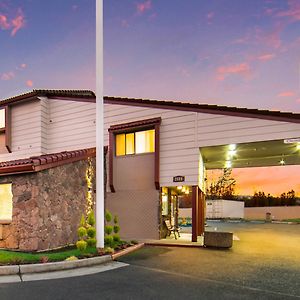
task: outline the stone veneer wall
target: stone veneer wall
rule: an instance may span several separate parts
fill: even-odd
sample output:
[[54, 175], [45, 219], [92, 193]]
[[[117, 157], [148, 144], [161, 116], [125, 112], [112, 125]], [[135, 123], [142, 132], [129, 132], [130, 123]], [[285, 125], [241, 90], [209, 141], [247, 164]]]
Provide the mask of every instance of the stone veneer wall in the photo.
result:
[[[12, 223], [6, 225], [2, 225], [2, 240], [0, 240], [0, 248], [19, 249], [19, 250], [32, 251], [49, 249], [67, 245], [76, 242], [77, 238], [77, 230], [82, 213], [85, 212], [87, 187], [85, 176], [88, 163], [87, 159], [67, 164], [35, 173], [15, 175], [0, 177], [0, 183], [12, 183], [13, 203], [13, 214]], [[92, 159], [93, 164], [95, 167], [95, 159]]]

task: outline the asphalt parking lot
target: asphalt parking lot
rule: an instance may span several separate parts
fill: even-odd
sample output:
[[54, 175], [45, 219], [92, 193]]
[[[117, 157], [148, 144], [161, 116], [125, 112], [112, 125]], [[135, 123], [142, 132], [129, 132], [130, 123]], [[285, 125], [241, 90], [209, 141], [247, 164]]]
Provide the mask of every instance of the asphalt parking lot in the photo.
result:
[[106, 272], [86, 276], [44, 281], [27, 282], [10, 284], [0, 284], [0, 299], [6, 300], [23, 299], [152, 299], [277, 299], [300, 299], [300, 225], [266, 224], [234, 223], [208, 223], [214, 228], [232, 231], [240, 240], [234, 242], [233, 248], [229, 250], [222, 250], [198, 248], [147, 247], [119, 259], [122, 262], [128, 263], [129, 266]]

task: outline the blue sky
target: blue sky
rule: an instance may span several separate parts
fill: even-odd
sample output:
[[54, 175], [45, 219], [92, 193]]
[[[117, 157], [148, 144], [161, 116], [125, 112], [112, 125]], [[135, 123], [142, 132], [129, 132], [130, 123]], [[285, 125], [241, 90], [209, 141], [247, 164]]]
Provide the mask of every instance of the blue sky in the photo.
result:
[[[214, 104], [262, 108], [300, 112], [300, 0], [294, 0], [142, 0], [104, 0], [104, 90], [106, 95], [116, 96], [182, 100]], [[0, 0], [0, 53], [1, 57], [0, 72], [0, 99], [36, 88], [95, 89], [95, 0], [55, 0], [51, 1], [31, 0]]]
[[54, 0], [50, 1], [30, 0], [0, 0], [0, 55], [1, 59], [0, 70], [0, 98], [11, 96], [36, 88], [95, 89], [95, 2], [88, 0]]

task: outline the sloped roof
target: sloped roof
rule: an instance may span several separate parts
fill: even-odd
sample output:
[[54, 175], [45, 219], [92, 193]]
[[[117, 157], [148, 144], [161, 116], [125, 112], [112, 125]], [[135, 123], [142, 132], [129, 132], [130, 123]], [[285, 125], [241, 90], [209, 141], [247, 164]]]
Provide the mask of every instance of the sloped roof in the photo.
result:
[[[269, 110], [252, 109], [246, 108], [196, 103], [165, 100], [142, 99], [132, 98], [104, 96], [104, 104], [112, 104], [137, 106], [186, 111], [192, 111], [201, 113], [205, 113], [221, 115], [225, 115], [273, 120], [287, 122], [300, 123], [300, 113], [285, 112]], [[96, 100], [95, 92], [88, 90], [63, 90], [41, 89], [36, 89], [32, 91], [21, 95], [1, 100], [0, 101], [0, 107], [8, 104], [12, 104], [16, 102], [29, 100], [38, 97], [47, 97], [53, 99], [65, 99], [77, 101], [82, 101], [95, 102]]]
[[12, 97], [6, 99], [0, 100], [0, 106], [1, 106], [18, 102], [23, 101], [29, 100], [33, 98], [39, 97], [58, 98], [71, 98], [75, 100], [89, 100], [89, 99], [93, 101], [95, 98], [95, 93], [89, 90], [64, 90], [42, 89], [34, 89], [33, 91]]
[[[17, 174], [35, 172], [55, 167], [77, 161], [85, 159], [89, 157], [95, 157], [96, 153], [96, 148], [89, 148], [87, 149], [78, 150], [70, 151], [65, 151], [57, 153], [41, 155], [28, 158], [9, 161], [4, 162], [0, 162], [0, 176], [12, 174]], [[107, 152], [107, 147], [105, 147], [103, 151]]]
[[104, 97], [104, 102], [107, 104], [114, 104], [132, 106], [137, 106], [155, 108], [176, 110], [187, 111], [191, 111], [201, 113], [205, 113], [221, 115], [227, 115], [240, 117], [244, 117], [264, 119], [296, 123], [300, 123], [300, 113], [284, 112], [278, 111], [264, 110], [244, 108], [225, 106], [206, 104], [204, 104], [163, 100], [138, 99], [134, 98], [112, 97]]

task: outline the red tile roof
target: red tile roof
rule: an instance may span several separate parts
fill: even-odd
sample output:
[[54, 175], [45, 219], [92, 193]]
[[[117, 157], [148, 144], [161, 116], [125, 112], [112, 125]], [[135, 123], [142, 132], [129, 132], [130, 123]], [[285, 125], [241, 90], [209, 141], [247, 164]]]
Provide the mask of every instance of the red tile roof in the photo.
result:
[[[16, 174], [25, 173], [35, 172], [55, 167], [77, 161], [85, 159], [89, 157], [95, 157], [96, 153], [96, 148], [91, 148], [87, 149], [78, 150], [70, 151], [65, 151], [58, 153], [41, 155], [24, 159], [13, 160], [13, 161], [0, 162], [0, 176], [12, 174]], [[105, 154], [107, 151], [107, 147], [104, 148]]]

